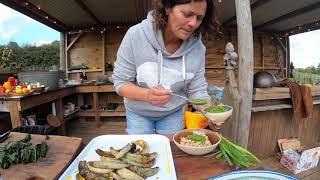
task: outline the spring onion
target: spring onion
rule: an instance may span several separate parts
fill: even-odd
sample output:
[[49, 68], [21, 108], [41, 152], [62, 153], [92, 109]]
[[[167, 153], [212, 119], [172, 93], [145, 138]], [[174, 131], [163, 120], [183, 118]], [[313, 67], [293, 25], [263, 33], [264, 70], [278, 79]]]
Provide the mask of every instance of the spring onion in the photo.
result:
[[240, 168], [242, 167], [247, 168], [258, 164], [262, 162], [257, 158], [257, 157], [247, 150], [233, 143], [227, 139], [222, 136], [221, 137], [221, 141], [219, 145], [219, 151], [218, 151], [207, 156], [215, 156], [217, 159], [222, 157], [230, 166], [234, 165]]

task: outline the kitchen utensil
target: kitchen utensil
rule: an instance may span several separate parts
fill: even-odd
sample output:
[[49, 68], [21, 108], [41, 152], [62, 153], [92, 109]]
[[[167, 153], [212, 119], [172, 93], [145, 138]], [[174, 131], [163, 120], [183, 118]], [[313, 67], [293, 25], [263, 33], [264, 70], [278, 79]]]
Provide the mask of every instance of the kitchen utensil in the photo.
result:
[[4, 142], [9, 136], [11, 131], [7, 131], [7, 132], [1, 135], [0, 138], [0, 143]]
[[190, 100], [187, 98], [183, 96], [177, 94], [171, 93], [172, 95], [186, 100], [187, 101], [191, 104], [196, 105], [204, 105], [208, 103], [206, 102], [202, 102], [196, 103], [198, 102], [192, 102], [194, 101]]
[[267, 88], [274, 87], [276, 83], [276, 79], [273, 74], [269, 73], [271, 72], [263, 71], [261, 71], [254, 74], [254, 87], [257, 88]]

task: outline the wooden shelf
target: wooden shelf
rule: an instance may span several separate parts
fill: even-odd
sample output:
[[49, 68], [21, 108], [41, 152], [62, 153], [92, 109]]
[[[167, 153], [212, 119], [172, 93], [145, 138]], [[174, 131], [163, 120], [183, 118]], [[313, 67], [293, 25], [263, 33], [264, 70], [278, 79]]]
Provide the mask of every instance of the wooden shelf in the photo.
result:
[[66, 71], [69, 73], [73, 73], [86, 72], [86, 73], [89, 72], [101, 72], [104, 70], [100, 69], [84, 69], [82, 70], [78, 70]]
[[[263, 100], [278, 99], [282, 99], [291, 98], [290, 89], [286, 87], [274, 87], [272, 88], [256, 88], [254, 89], [254, 93], [253, 100]], [[311, 88], [312, 96], [320, 96], [320, 86], [314, 86], [312, 87]]]
[[[98, 110], [100, 111], [98, 113], [100, 117], [116, 117], [120, 116], [121, 117], [126, 115], [126, 114], [123, 110], [122, 112], [110, 111]], [[77, 116], [84, 117], [95, 117], [96, 114], [95, 114], [94, 110], [81, 110], [77, 112]]]
[[[254, 67], [254, 70], [264, 70], [262, 69], [269, 70], [279, 70], [282, 68], [276, 67]], [[206, 66], [205, 69], [226, 69], [226, 67], [224, 66]], [[234, 66], [234, 69], [238, 69], [237, 65], [235, 68]]]
[[103, 86], [77, 86], [76, 88], [76, 92], [79, 93], [88, 93], [103, 92], [115, 92], [114, 88], [113, 90], [113, 85], [105, 85]]

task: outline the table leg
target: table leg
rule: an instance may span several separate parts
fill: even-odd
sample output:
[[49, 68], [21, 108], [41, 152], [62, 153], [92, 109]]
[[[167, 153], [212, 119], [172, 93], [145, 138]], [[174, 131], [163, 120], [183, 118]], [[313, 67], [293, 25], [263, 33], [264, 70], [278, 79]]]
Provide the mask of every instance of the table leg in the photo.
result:
[[64, 111], [62, 98], [60, 98], [56, 101], [55, 106], [56, 104], [56, 115], [59, 119], [61, 123], [61, 125], [58, 130], [59, 132], [59, 134], [64, 135], [66, 135], [67, 134], [66, 129], [66, 125], [64, 119]]
[[18, 127], [22, 125], [22, 121], [21, 116], [22, 118], [21, 112], [19, 110], [19, 106], [18, 102], [14, 101], [8, 101], [9, 105], [10, 112], [11, 122], [12, 128], [14, 128]]
[[97, 128], [98, 127], [100, 127], [100, 116], [98, 106], [98, 94], [99, 93], [95, 92], [93, 94], [93, 109], [95, 113], [95, 119]]

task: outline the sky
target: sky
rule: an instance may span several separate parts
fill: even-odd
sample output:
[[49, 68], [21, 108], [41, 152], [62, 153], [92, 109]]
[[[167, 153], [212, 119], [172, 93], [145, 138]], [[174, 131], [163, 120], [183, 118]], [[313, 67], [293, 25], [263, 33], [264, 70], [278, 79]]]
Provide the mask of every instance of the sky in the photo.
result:
[[[50, 43], [55, 40], [60, 40], [60, 33], [57, 31], [14, 10], [0, 3], [0, 45], [6, 44], [11, 41], [17, 42], [20, 45], [29, 44], [33, 44], [39, 46], [45, 44]], [[296, 35], [290, 36], [290, 59], [294, 64], [295, 68], [304, 68], [312, 65], [317, 66], [320, 62], [320, 30], [319, 30], [309, 32]]]
[[39, 46], [45, 44], [50, 43], [55, 40], [60, 40], [60, 32], [53, 29], [14, 10], [0, 3], [0, 45], [4, 45], [11, 41], [17, 42], [19, 45], [30, 44]]
[[316, 67], [320, 62], [320, 30], [314, 30], [316, 31], [312, 31], [295, 35], [291, 36], [290, 37], [290, 59], [293, 63], [296, 68], [304, 68], [313, 65]]

